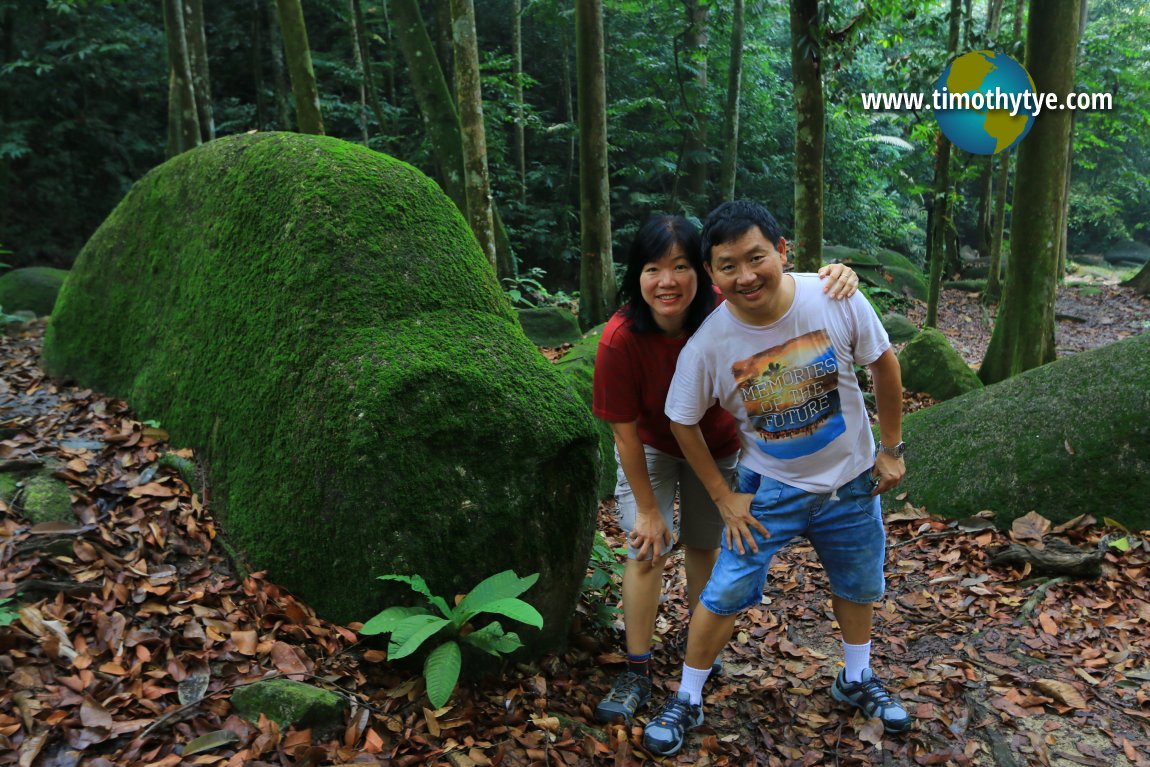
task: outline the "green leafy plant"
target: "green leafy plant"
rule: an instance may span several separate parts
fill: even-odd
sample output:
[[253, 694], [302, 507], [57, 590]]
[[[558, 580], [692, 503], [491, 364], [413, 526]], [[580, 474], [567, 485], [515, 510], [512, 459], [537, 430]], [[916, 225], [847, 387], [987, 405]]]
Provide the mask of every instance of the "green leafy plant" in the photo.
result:
[[11, 625], [14, 622], [19, 618], [19, 613], [14, 604], [10, 606], [11, 598], [4, 598], [0, 600], [0, 627]]
[[517, 277], [506, 277], [502, 279], [504, 290], [514, 305], [529, 308], [544, 306], [552, 306], [569, 307], [577, 301], [577, 294], [569, 294], [563, 291], [551, 292], [540, 282], [546, 276], [546, 270], [539, 267], [533, 267]]
[[609, 625], [621, 611], [617, 606], [621, 598], [621, 586], [624, 566], [619, 556], [626, 556], [626, 547], [611, 547], [601, 531], [597, 531], [591, 552], [587, 571], [582, 588], [582, 596], [589, 610], [591, 619], [603, 627]]
[[498, 620], [476, 629], [470, 624], [473, 619], [484, 613], [504, 616], [538, 628], [543, 626], [543, 618], [534, 607], [517, 597], [529, 589], [538, 579], [538, 573], [521, 578], [510, 569], [487, 578], [476, 586], [452, 608], [443, 598], [433, 594], [422, 577], [391, 574], [380, 576], [379, 580], [403, 582], [427, 599], [435, 611], [423, 606], [410, 607], [396, 606], [388, 608], [365, 623], [359, 633], [363, 635], [389, 634], [388, 659], [395, 660], [409, 656], [433, 638], [442, 640], [425, 658], [423, 670], [429, 700], [436, 709], [443, 706], [456, 688], [462, 665], [461, 641], [497, 657], [513, 652], [523, 646], [516, 632], [505, 632]]

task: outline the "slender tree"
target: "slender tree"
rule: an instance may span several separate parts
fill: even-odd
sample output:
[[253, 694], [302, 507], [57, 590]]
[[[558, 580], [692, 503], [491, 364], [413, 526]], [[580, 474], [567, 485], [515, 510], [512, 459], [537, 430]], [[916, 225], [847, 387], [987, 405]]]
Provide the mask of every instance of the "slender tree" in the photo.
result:
[[201, 144], [200, 124], [197, 111], [193, 72], [188, 47], [183, 4], [182, 0], [164, 0], [163, 8], [169, 67], [169, 79], [168, 138], [167, 155], [171, 157]]
[[724, 131], [724, 150], [720, 178], [720, 194], [723, 201], [733, 200], [735, 195], [739, 126], [739, 116], [744, 38], [744, 0], [734, 0], [728, 78], [728, 85]]
[[[1013, 153], [1008, 150], [999, 154], [999, 164], [1000, 168], [995, 196], [995, 208], [992, 232], [989, 273], [986, 290], [983, 295], [983, 302], [988, 304], [997, 303], [1000, 299], [1002, 287], [1001, 278], [1001, 258], [1005, 225], [1005, 215], [1009, 184], [1011, 176], [1011, 161]], [[1023, 0], [1015, 0], [1013, 12], [1013, 26], [1010, 41], [1012, 47], [1021, 39], [1024, 4]]]
[[821, 266], [823, 233], [825, 110], [822, 87], [820, 41], [822, 34], [818, 19], [818, 0], [792, 0], [790, 7], [791, 37], [791, 56], [794, 85], [793, 92], [796, 116], [794, 180], [796, 267], [799, 271], [816, 271]]
[[350, 0], [350, 18], [353, 34], [353, 45], [357, 66], [360, 70], [363, 89], [367, 104], [370, 106], [380, 131], [385, 131], [387, 127], [386, 117], [379, 99], [364, 12], [361, 0]]
[[707, 49], [709, 40], [708, 27], [709, 3], [705, 0], [683, 0], [686, 9], [688, 25], [684, 35], [684, 51], [688, 64], [688, 77], [680, 81], [685, 93], [684, 99], [688, 118], [684, 146], [682, 173], [684, 177], [686, 191], [692, 204], [705, 204], [708, 169], [708, 133], [707, 128], [708, 70]]
[[[993, 170], [994, 166], [994, 156], [989, 156], [978, 160], [980, 171], [978, 182], [978, 209], [976, 221], [976, 246], [980, 257], [987, 258], [992, 250], [992, 216], [994, 180]], [[987, 0], [986, 34], [990, 45], [996, 47], [999, 36], [1003, 0]]]
[[464, 183], [468, 220], [485, 255], [502, 276], [511, 274], [507, 267], [497, 268], [491, 195], [488, 171], [486, 138], [483, 117], [478, 50], [475, 28], [474, 6], [472, 0], [451, 0], [455, 77], [458, 112], [460, 116], [464, 167]]
[[184, 0], [185, 30], [188, 40], [188, 47], [191, 66], [198, 121], [202, 143], [215, 139], [215, 129], [212, 103], [203, 6], [203, 0]]
[[272, 69], [278, 128], [282, 130], [289, 130], [293, 123], [292, 112], [292, 103], [290, 95], [290, 86], [284, 54], [282, 28], [277, 0], [265, 0], [269, 25], [269, 42], [271, 53], [270, 61]]
[[[950, 199], [951, 193], [950, 166], [951, 144], [939, 130], [937, 141], [933, 197], [928, 236], [927, 258], [930, 265], [927, 313], [924, 324], [928, 327], [936, 327], [940, 294], [946, 256], [946, 238], [950, 223]], [[951, 0], [949, 16], [948, 61], [953, 61], [958, 48], [960, 27], [962, 17], [962, 0]]]
[[349, 8], [349, 19], [352, 35], [352, 44], [353, 60], [358, 77], [359, 104], [358, 111], [362, 142], [365, 146], [369, 146], [369, 137], [367, 111], [367, 93], [368, 89], [367, 82], [368, 78], [365, 69], [363, 55], [363, 49], [359, 43], [359, 28], [355, 5], [355, 0], [351, 0]]
[[514, 69], [513, 73], [515, 90], [513, 148], [517, 166], [519, 185], [519, 200], [521, 205], [526, 206], [525, 114], [524, 109], [522, 30], [522, 15], [521, 0], [513, 0], [512, 9], [512, 28]]
[[607, 140], [604, 39], [601, 0], [576, 0], [576, 53], [579, 144], [581, 235], [580, 307], [579, 313], [581, 324], [588, 328], [606, 321], [615, 308], [616, 292], [612, 255]]
[[[1068, 253], [1068, 233], [1071, 177], [1073, 173], [1075, 148], [1073, 139], [1078, 121], [1078, 111], [1071, 111], [1070, 122], [1070, 139], [1068, 146], [1067, 170], [1062, 198], [1062, 208], [1059, 225], [1057, 230], [1058, 256], [1058, 265], [1057, 270], [1060, 280], [1064, 278], [1066, 271], [1066, 264]], [[1084, 34], [1088, 19], [1087, 0], [1080, 0], [1078, 35], [1079, 40]], [[1077, 42], [1074, 51], [1075, 61], [1073, 68], [1077, 69]]]
[[320, 135], [325, 133], [322, 117], [301, 0], [277, 0], [285, 54], [295, 105], [299, 132]]
[[[1070, 134], [1070, 111], [1048, 110], [1038, 117], [1019, 150], [1010, 257], [1003, 300], [979, 374], [984, 383], [996, 382], [1054, 360], [1054, 310], [1057, 282], [1057, 242], [1052, 235], [1060, 223]], [[1073, 88], [1080, 8], [1079, 0], [1031, 0], [1027, 31], [1026, 64], [1038, 92], [1055, 93], [1061, 102]]]

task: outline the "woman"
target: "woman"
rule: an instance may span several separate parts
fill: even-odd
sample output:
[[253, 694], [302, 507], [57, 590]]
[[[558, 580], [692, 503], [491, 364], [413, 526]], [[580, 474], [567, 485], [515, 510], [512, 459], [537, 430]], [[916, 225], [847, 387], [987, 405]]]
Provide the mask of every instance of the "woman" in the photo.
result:
[[[621, 716], [627, 723], [651, 695], [650, 666], [652, 637], [662, 588], [662, 571], [673, 544], [673, 510], [677, 491], [680, 499], [680, 540], [684, 546], [689, 610], [694, 608], [716, 559], [724, 523], [709, 496], [684, 459], [662, 409], [679, 354], [687, 340], [722, 299], [702, 265], [699, 232], [693, 224], [680, 216], [658, 215], [643, 224], [631, 245], [620, 293], [626, 303], [608, 322], [599, 341], [594, 377], [593, 413], [612, 424], [618, 469], [616, 494], [621, 527], [628, 537], [628, 557], [624, 571], [622, 591], [628, 669], [620, 675], [594, 713], [604, 723]], [[722, 470], [734, 477], [740, 439], [734, 419], [716, 404], [699, 423], [709, 448]], [[819, 276], [828, 278], [824, 291], [841, 300], [854, 293], [859, 280], [851, 269], [839, 264], [820, 269]]]

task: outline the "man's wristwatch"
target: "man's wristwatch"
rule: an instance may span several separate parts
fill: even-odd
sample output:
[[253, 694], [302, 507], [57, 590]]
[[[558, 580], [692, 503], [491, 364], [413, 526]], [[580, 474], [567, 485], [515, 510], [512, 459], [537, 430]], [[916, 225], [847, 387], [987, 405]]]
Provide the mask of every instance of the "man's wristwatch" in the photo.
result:
[[892, 447], [887, 447], [880, 441], [877, 445], [877, 452], [889, 455], [896, 458], [903, 458], [906, 449], [904, 441], [901, 441]]

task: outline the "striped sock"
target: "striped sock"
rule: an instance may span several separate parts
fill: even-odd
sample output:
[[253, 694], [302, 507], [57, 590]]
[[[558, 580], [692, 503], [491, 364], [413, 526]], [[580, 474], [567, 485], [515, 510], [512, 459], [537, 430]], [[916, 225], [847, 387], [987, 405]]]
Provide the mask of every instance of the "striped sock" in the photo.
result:
[[628, 671], [650, 679], [650, 661], [652, 657], [652, 653], [648, 652], [640, 655], [627, 654]]

